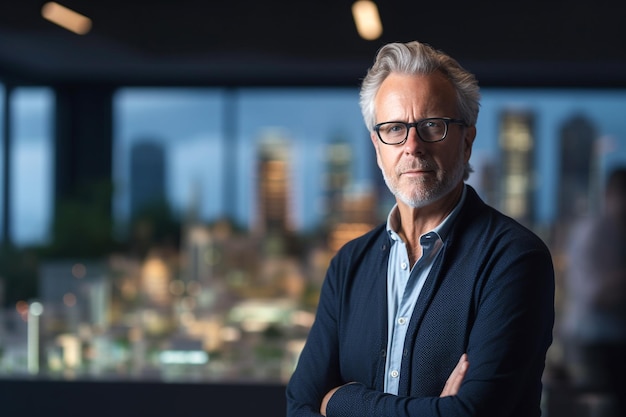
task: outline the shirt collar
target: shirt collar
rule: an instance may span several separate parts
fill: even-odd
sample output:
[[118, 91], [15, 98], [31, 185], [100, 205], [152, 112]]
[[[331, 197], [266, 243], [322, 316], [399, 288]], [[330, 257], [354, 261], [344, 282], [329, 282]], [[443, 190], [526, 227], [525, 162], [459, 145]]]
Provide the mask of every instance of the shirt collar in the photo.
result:
[[[454, 218], [456, 218], [466, 198], [466, 187], [464, 183], [461, 197], [453, 209], [443, 221], [432, 230], [426, 234], [433, 232], [437, 234], [442, 240], [447, 236], [451, 228]], [[398, 208], [396, 203], [390, 211], [387, 218], [386, 229], [390, 237], [395, 241], [400, 240], [400, 238], [396, 231], [398, 230], [400, 221]]]

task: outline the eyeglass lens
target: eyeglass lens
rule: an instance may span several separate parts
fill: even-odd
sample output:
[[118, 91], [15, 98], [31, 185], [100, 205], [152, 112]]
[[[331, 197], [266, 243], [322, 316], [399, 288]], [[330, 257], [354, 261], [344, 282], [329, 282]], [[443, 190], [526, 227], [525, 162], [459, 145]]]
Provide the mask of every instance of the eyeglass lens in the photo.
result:
[[[416, 128], [418, 134], [422, 140], [427, 142], [438, 141], [444, 138], [447, 130], [447, 126], [444, 120], [438, 119], [430, 119], [417, 122]], [[382, 123], [378, 130], [381, 139], [386, 143], [395, 144], [403, 142], [408, 136], [408, 131], [412, 124], [398, 122]]]

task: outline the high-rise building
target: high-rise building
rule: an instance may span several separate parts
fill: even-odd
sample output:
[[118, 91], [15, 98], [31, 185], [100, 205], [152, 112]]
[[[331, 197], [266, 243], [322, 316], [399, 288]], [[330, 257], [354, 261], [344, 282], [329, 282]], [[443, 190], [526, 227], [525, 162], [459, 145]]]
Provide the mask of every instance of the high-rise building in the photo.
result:
[[331, 252], [335, 252], [347, 242], [369, 231], [376, 222], [376, 211], [377, 201], [375, 189], [371, 187], [359, 187], [353, 182], [351, 172], [354, 161], [350, 144], [344, 141], [338, 140], [330, 143], [327, 148], [325, 165], [327, 174], [325, 187], [326, 199], [327, 222], [329, 226], [328, 246]]
[[130, 183], [131, 217], [148, 208], [153, 205], [164, 202], [166, 198], [165, 190], [166, 178], [166, 169], [165, 152], [162, 144], [147, 140], [134, 144], [131, 151], [130, 174]]
[[215, 243], [210, 230], [207, 226], [194, 224], [188, 226], [185, 232], [184, 248], [185, 254], [187, 272], [185, 277], [187, 282], [199, 282], [207, 284], [211, 284], [213, 276], [213, 262], [211, 258], [212, 254], [215, 250]]
[[256, 231], [265, 234], [280, 235], [292, 230], [291, 184], [290, 149], [289, 141], [278, 131], [270, 131], [260, 138], [258, 144], [257, 177], [258, 209], [256, 227]]
[[353, 159], [351, 146], [347, 141], [339, 140], [334, 140], [326, 147], [325, 158], [325, 182], [324, 186], [325, 202], [325, 217], [331, 223], [339, 221], [340, 209], [345, 194], [352, 181], [351, 174]]
[[521, 110], [504, 110], [500, 117], [499, 140], [501, 152], [500, 199], [500, 209], [507, 214], [528, 226], [532, 226], [535, 220], [535, 178], [536, 174], [535, 157], [534, 115], [531, 111]]
[[591, 194], [591, 183], [593, 175], [593, 165], [594, 159], [593, 145], [597, 135], [596, 130], [591, 121], [582, 115], [574, 115], [561, 126], [559, 140], [560, 148], [558, 215], [559, 219], [566, 221], [583, 214], [587, 213], [590, 208]]

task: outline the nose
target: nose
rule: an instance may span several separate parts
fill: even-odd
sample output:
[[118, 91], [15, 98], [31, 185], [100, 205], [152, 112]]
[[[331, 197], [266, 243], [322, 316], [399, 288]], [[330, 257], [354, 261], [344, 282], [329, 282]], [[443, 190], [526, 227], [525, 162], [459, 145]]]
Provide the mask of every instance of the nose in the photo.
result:
[[419, 137], [417, 133], [417, 126], [411, 126], [408, 131], [407, 139], [404, 144], [404, 152], [411, 155], [420, 154], [423, 152], [423, 147], [425, 144]]

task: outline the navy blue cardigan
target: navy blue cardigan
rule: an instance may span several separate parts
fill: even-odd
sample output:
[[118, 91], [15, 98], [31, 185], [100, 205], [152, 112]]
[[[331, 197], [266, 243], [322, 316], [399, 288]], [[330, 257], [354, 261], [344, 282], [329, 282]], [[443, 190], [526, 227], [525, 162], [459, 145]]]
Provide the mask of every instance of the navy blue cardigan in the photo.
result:
[[[321, 292], [316, 319], [286, 391], [288, 417], [318, 416], [321, 399], [333, 387], [356, 381], [338, 390], [327, 405], [328, 417], [426, 417], [433, 416], [528, 417], [540, 415], [541, 383], [547, 349], [551, 345], [554, 320], [554, 272], [550, 251], [538, 237], [515, 221], [485, 204], [469, 185], [463, 206], [428, 277], [414, 309], [406, 339], [398, 395], [382, 393], [387, 339], [387, 322], [386, 279], [390, 240], [383, 225], [345, 245], [331, 261]], [[438, 398], [447, 379], [463, 352], [468, 352], [470, 367], [457, 396]]]

